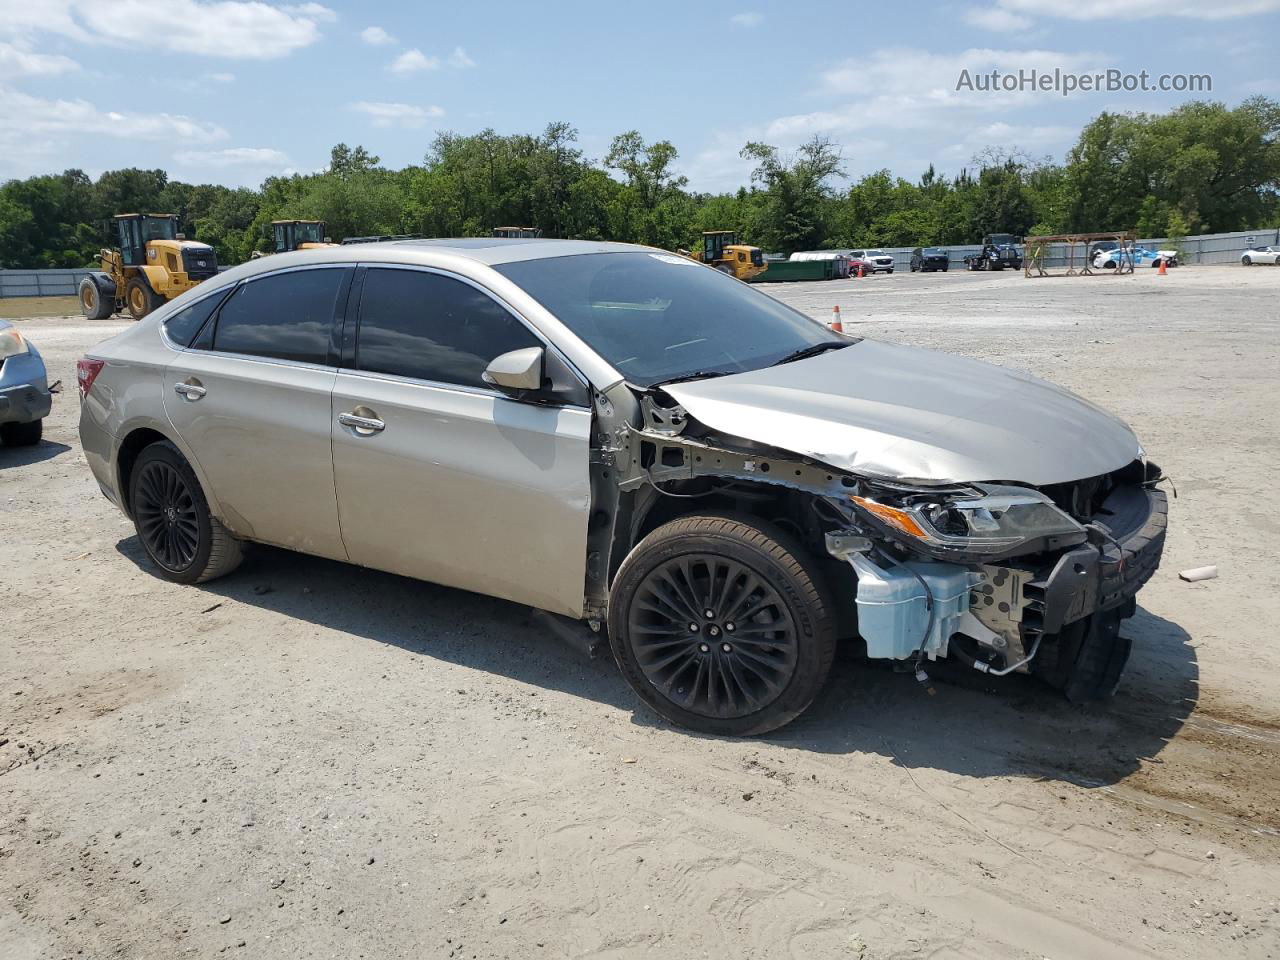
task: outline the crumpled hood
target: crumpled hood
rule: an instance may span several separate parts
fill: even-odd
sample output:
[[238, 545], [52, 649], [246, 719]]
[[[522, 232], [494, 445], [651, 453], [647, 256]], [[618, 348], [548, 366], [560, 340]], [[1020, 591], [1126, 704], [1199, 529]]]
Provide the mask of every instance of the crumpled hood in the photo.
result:
[[1139, 456], [1139, 443], [1130, 428], [1112, 415], [1067, 390], [1023, 373], [945, 353], [864, 339], [848, 347], [799, 361], [756, 371], [670, 385], [663, 388], [694, 418], [712, 431], [738, 436], [812, 458], [841, 470], [889, 479], [966, 482], [1003, 481], [1037, 486], [1083, 479], [1119, 469]]

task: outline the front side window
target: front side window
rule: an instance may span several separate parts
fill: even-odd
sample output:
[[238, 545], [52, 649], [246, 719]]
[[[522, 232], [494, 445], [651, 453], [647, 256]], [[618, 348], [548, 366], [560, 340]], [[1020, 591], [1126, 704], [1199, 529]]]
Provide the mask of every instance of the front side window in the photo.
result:
[[737, 280], [682, 257], [661, 253], [629, 252], [592, 254], [509, 262], [493, 267], [531, 295], [635, 385], [645, 388], [674, 378], [760, 369], [810, 347], [828, 344], [848, 345], [851, 341], [830, 332], [806, 316]]
[[510, 351], [542, 344], [515, 316], [490, 297], [458, 279], [424, 271], [388, 268], [370, 268], [364, 280], [356, 354], [356, 369], [455, 385], [491, 389], [481, 376], [493, 358]]
[[346, 271], [342, 268], [318, 268], [274, 274], [242, 284], [229, 298], [219, 313], [213, 340], [213, 350], [316, 364], [327, 364], [336, 302]]

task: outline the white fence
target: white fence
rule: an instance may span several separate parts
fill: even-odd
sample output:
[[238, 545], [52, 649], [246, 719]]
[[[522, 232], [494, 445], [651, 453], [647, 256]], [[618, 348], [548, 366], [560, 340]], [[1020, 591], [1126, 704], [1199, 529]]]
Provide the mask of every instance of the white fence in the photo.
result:
[[[1180, 264], [1230, 264], [1239, 263], [1240, 256], [1249, 245], [1280, 245], [1280, 227], [1259, 230], [1185, 237], [1180, 243], [1183, 253]], [[952, 245], [933, 248], [946, 252], [953, 267], [962, 267], [964, 256], [981, 252], [981, 245]], [[1050, 244], [1046, 252], [1044, 265], [1048, 268], [1060, 268], [1066, 265], [1067, 244]], [[878, 248], [895, 259], [895, 270], [908, 270], [913, 248], [900, 247], [896, 248]], [[1168, 246], [1168, 238], [1138, 239], [1138, 244], [1150, 249]], [[1081, 245], [1076, 246], [1076, 264], [1080, 264], [1083, 251]]]

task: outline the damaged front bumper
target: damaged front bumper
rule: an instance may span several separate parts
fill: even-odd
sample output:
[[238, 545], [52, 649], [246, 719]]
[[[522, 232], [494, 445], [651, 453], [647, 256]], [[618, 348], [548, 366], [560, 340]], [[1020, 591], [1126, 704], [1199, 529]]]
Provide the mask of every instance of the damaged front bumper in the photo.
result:
[[851, 564], [857, 577], [858, 628], [871, 657], [898, 659], [938, 658], [954, 653], [985, 673], [1027, 672], [1043, 640], [1094, 614], [1111, 612], [1117, 618], [1133, 614], [1135, 593], [1151, 578], [1161, 559], [1167, 523], [1166, 493], [1149, 485], [1133, 484], [1115, 488], [1088, 525], [1088, 541], [1064, 549], [997, 563], [953, 563], [895, 558], [885, 552], [872, 552], [871, 541], [828, 536], [828, 552]]

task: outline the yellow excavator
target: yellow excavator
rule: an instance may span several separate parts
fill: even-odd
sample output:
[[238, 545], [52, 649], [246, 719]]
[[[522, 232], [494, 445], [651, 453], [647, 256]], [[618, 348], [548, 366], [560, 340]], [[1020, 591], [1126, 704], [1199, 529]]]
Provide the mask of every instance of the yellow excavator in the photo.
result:
[[82, 313], [90, 319], [103, 319], [125, 309], [138, 321], [164, 303], [218, 273], [216, 256], [212, 246], [187, 240], [177, 231], [178, 217], [172, 214], [118, 214], [112, 219], [119, 247], [101, 249], [99, 256], [100, 270], [89, 274], [79, 284], [79, 297]]
[[738, 243], [735, 231], [703, 231], [703, 248], [690, 256], [695, 260], [709, 265], [740, 280], [746, 281], [764, 272], [767, 268], [761, 248]]

